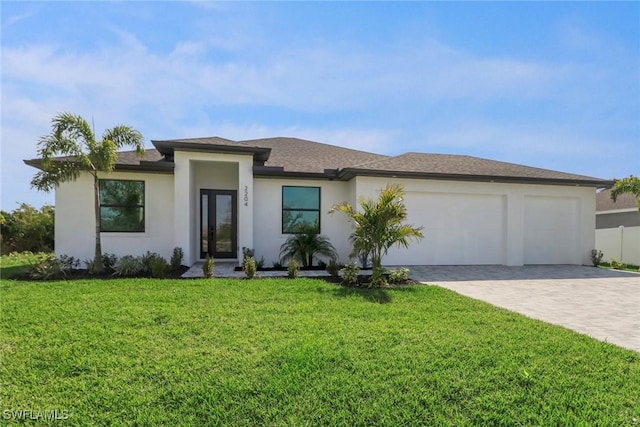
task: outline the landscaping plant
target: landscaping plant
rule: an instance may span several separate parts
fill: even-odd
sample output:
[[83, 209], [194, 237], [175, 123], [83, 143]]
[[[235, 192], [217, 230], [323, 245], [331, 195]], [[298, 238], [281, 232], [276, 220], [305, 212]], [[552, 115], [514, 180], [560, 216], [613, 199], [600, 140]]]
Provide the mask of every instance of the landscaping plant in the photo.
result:
[[393, 283], [401, 283], [406, 282], [409, 278], [409, 269], [405, 267], [401, 267], [401, 268], [389, 270], [389, 281]]
[[299, 267], [297, 262], [295, 259], [291, 259], [289, 262], [287, 267], [288, 277], [293, 279], [297, 277], [299, 273]]
[[355, 262], [351, 261], [351, 262], [344, 266], [340, 271], [342, 274], [342, 283], [347, 286], [356, 286], [358, 283], [358, 275], [360, 271], [358, 267]]
[[215, 267], [215, 259], [208, 254], [207, 255], [202, 267], [203, 271], [203, 274], [205, 278], [211, 278], [213, 275]]
[[285, 242], [281, 245], [281, 250], [280, 255], [283, 262], [294, 259], [300, 263], [305, 268], [313, 266], [313, 261], [319, 255], [332, 259], [337, 258], [336, 250], [327, 237], [321, 235], [317, 233], [318, 228], [316, 225], [304, 222], [296, 227], [296, 233], [289, 236]]
[[382, 267], [382, 259], [392, 245], [407, 248], [411, 239], [419, 240], [423, 238], [422, 227], [414, 227], [413, 225], [404, 223], [407, 217], [407, 211], [403, 201], [404, 192], [402, 186], [397, 184], [388, 184], [386, 188], [382, 190], [377, 200], [367, 199], [360, 201], [361, 212], [357, 210], [348, 203], [335, 204], [329, 213], [341, 212], [347, 215], [354, 226], [354, 230], [350, 238], [353, 244], [354, 251], [353, 255], [369, 254], [371, 258], [373, 269]]
[[252, 257], [246, 257], [243, 262], [243, 266], [242, 269], [246, 277], [246, 278], [251, 279], [255, 276], [257, 269], [257, 265], [255, 259]]
[[177, 271], [180, 269], [184, 255], [182, 248], [176, 246], [173, 250], [172, 257], [171, 255], [170, 262], [171, 270], [173, 271]]
[[593, 266], [596, 267], [600, 264], [602, 259], [604, 255], [602, 251], [594, 249], [591, 252], [591, 258]]

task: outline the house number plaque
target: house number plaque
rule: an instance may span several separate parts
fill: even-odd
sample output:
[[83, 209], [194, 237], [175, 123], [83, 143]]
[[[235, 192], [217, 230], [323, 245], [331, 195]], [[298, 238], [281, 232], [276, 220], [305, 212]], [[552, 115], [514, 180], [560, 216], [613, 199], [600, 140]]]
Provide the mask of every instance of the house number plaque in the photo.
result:
[[244, 197], [243, 195], [244, 206], [248, 206], [249, 197], [248, 194], [248, 186], [244, 186]]

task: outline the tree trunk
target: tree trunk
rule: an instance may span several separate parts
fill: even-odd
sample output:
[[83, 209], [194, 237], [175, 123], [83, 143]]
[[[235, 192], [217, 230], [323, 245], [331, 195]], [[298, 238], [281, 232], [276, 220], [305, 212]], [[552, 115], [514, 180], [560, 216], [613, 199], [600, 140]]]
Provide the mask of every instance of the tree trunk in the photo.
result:
[[95, 273], [100, 273], [104, 272], [104, 266], [102, 260], [101, 238], [100, 227], [100, 212], [99, 189], [99, 181], [97, 176], [97, 172], [93, 173], [94, 179], [94, 200], [95, 222], [95, 248], [94, 263], [93, 268]]

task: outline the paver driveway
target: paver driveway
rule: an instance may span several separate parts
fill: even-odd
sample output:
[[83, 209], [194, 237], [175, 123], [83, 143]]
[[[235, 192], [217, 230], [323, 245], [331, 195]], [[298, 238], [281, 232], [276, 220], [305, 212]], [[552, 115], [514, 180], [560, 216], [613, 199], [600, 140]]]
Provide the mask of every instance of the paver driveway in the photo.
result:
[[531, 266], [517, 267], [495, 266], [410, 266], [411, 278], [426, 283], [439, 285], [464, 295], [544, 321], [563, 326], [598, 339], [640, 352], [640, 274], [612, 271], [582, 266]]

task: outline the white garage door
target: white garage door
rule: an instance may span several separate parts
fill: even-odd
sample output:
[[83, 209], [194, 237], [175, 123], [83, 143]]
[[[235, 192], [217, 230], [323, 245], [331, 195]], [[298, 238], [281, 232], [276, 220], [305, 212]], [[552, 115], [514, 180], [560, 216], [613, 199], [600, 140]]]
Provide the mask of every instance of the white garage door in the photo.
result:
[[580, 264], [581, 258], [579, 253], [577, 215], [578, 199], [526, 196], [524, 204], [525, 213], [524, 218], [524, 264]]
[[491, 195], [407, 192], [404, 197], [409, 216], [408, 221], [417, 226], [423, 226], [424, 239], [419, 243], [412, 242], [408, 249], [397, 249], [393, 247], [382, 261], [387, 265], [460, 265], [483, 264], [503, 264], [505, 260], [505, 221], [506, 201], [504, 197], [497, 195]]

